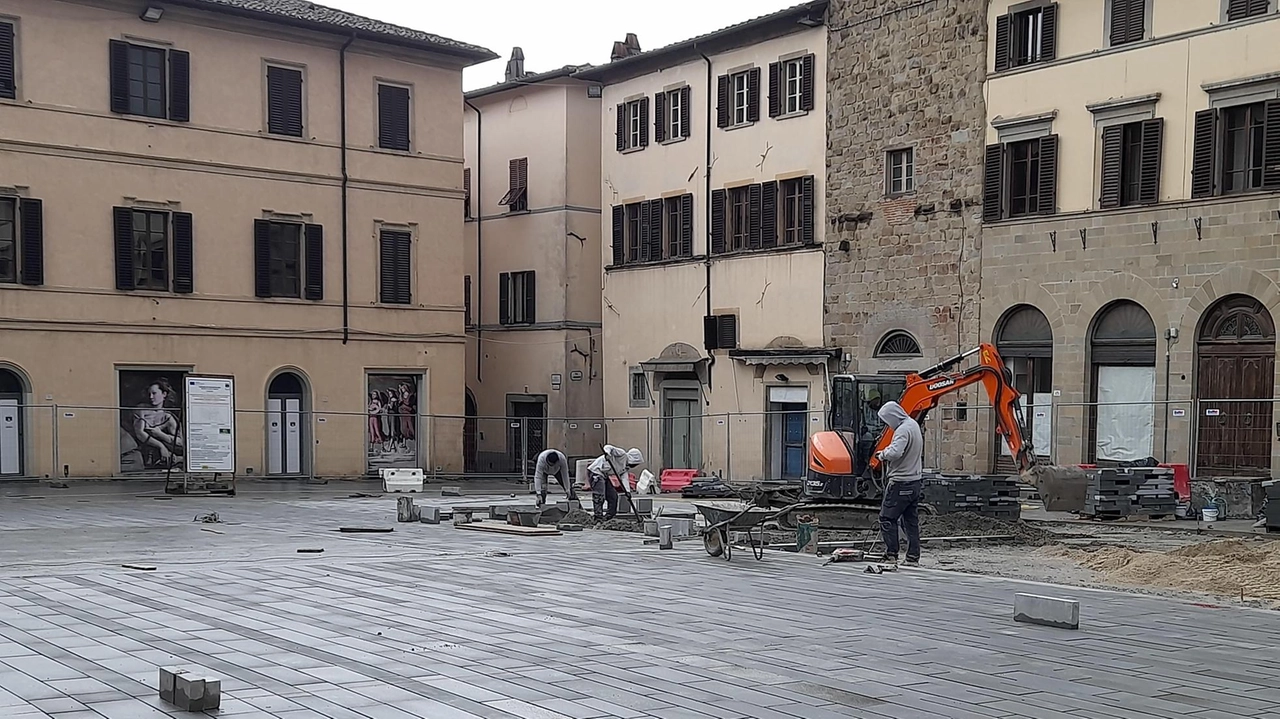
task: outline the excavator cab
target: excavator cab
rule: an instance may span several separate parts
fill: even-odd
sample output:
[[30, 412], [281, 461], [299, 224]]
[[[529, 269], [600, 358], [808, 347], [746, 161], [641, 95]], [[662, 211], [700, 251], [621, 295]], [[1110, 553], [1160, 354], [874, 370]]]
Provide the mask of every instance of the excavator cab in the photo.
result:
[[816, 434], [811, 438], [810, 466], [804, 494], [811, 498], [829, 500], [848, 500], [870, 495], [873, 491], [870, 481], [870, 462], [877, 442], [886, 427], [876, 414], [884, 402], [898, 399], [905, 391], [906, 377], [898, 374], [840, 375], [832, 377], [828, 424], [828, 431]]

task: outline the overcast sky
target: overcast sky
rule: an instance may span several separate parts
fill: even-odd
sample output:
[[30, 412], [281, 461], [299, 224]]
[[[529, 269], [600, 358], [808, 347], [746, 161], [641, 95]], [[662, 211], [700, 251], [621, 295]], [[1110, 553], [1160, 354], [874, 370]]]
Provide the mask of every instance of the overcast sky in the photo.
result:
[[464, 89], [473, 89], [500, 82], [513, 45], [523, 47], [528, 72], [540, 72], [571, 64], [601, 64], [607, 62], [613, 41], [622, 40], [629, 31], [637, 34], [643, 50], [657, 48], [800, 3], [801, 0], [654, 0], [638, 4], [590, 0], [317, 0], [318, 3], [485, 47], [499, 54], [502, 58], [464, 71]]

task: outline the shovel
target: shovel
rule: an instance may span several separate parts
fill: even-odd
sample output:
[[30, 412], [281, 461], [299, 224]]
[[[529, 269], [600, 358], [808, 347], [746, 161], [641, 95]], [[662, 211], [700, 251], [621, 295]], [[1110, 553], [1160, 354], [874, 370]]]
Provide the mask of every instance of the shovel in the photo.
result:
[[625, 471], [619, 471], [617, 467], [613, 462], [613, 458], [605, 449], [601, 444], [601, 450], [603, 455], [613, 470], [615, 475], [619, 480], [620, 487], [623, 494], [628, 499], [628, 503], [632, 511], [639, 530], [643, 532], [643, 521], [640, 516], [632, 497], [628, 484]]

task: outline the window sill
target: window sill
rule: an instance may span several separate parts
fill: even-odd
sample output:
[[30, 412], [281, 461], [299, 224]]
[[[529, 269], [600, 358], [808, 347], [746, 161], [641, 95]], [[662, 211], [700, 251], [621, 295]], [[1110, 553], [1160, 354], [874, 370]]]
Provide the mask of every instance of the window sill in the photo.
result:
[[733, 131], [748, 128], [753, 126], [757, 123], [753, 122], [747, 122], [743, 123], [737, 124], [727, 126], [721, 129], [725, 131]]
[[306, 136], [305, 128], [303, 135], [290, 135], [273, 133], [268, 130], [264, 130], [260, 131], [260, 135], [265, 138], [295, 142], [312, 142]]
[[114, 112], [113, 115], [122, 118], [129, 118], [138, 121], [149, 123], [161, 123], [176, 126], [182, 126], [190, 123], [173, 120], [166, 116], [155, 117], [136, 113], [122, 113]]
[[668, 258], [661, 260], [639, 261], [630, 261], [615, 265], [610, 265], [605, 267], [605, 271], [618, 271], [648, 269], [703, 262], [707, 258], [696, 256], [691, 256], [687, 257]]
[[664, 146], [676, 144], [686, 141], [689, 137], [683, 136], [673, 138], [669, 138], [662, 141], [659, 144]]
[[370, 146], [369, 150], [374, 153], [398, 156], [407, 156], [411, 157], [416, 155], [412, 148], [408, 149], [387, 148], [378, 146]]
[[638, 145], [640, 146], [629, 147], [624, 149], [620, 151], [620, 154], [626, 155], [641, 152], [648, 146], [644, 145]]
[[774, 119], [779, 121], [784, 120], [802, 117], [809, 115], [811, 111], [805, 110], [802, 110], [794, 112], [786, 113], [778, 115]]
[[808, 251], [823, 250], [823, 243], [815, 242], [810, 244], [802, 243], [781, 244], [775, 247], [732, 250], [711, 255], [710, 259], [714, 261], [724, 259], [730, 259], [757, 256], [762, 255], [783, 254]]
[[885, 193], [883, 200], [897, 200], [915, 197], [917, 192], [914, 188], [907, 191], [894, 193], [890, 192]]

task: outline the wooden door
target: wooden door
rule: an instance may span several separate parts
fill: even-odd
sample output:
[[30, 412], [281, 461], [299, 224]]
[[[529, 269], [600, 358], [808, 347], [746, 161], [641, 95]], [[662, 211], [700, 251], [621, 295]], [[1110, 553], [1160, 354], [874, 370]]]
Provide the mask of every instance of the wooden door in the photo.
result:
[[1272, 440], [1274, 354], [1201, 354], [1198, 364], [1199, 427], [1197, 469], [1227, 474], [1270, 474]]

